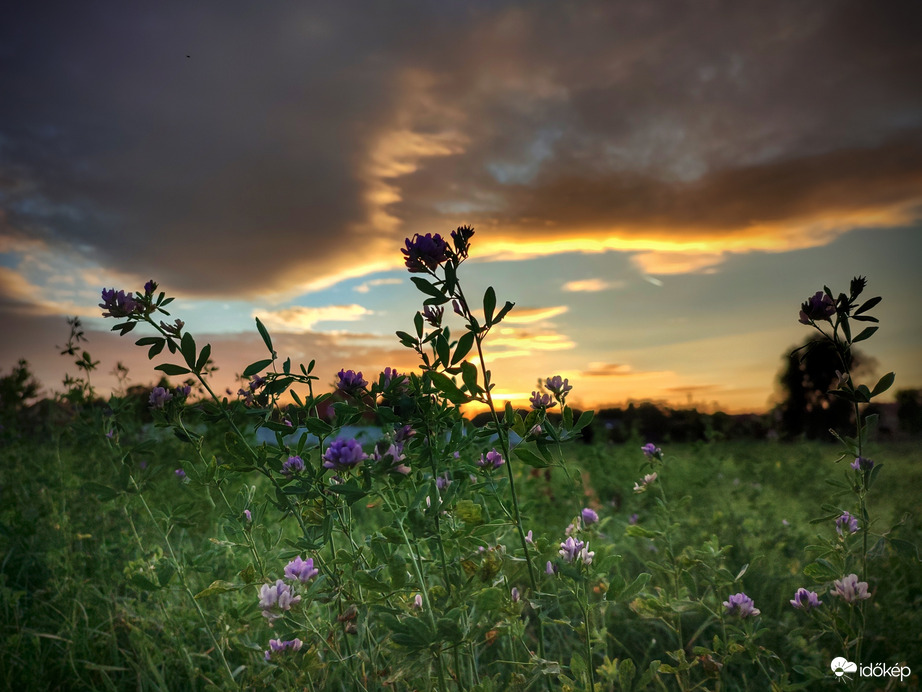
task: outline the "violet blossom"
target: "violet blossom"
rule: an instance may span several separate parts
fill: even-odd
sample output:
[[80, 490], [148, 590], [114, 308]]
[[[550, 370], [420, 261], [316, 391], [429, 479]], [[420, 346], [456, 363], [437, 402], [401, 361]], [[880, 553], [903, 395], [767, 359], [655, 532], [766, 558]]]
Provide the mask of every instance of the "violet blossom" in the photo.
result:
[[729, 596], [729, 600], [722, 603], [726, 609], [728, 614], [732, 615], [736, 615], [742, 618], [760, 615], [761, 611], [754, 607], [754, 603], [752, 599], [748, 597], [745, 593], [742, 592]]
[[503, 465], [505, 461], [500, 452], [492, 448], [489, 452], [481, 455], [480, 459], [476, 461], [477, 465], [481, 467], [491, 467], [495, 469]]
[[314, 562], [312, 558], [305, 560], [298, 556], [287, 564], [284, 570], [284, 574], [286, 578], [293, 581], [296, 580], [305, 583], [318, 574], [319, 570], [314, 567]]
[[271, 639], [269, 642], [270, 649], [266, 650], [264, 656], [266, 661], [270, 661], [274, 654], [280, 654], [286, 651], [291, 651], [295, 652], [300, 650], [303, 644], [302, 640], [296, 638], [292, 640], [287, 640]]
[[833, 595], [843, 598], [847, 603], [852, 604], [857, 601], [870, 598], [868, 591], [868, 583], [859, 581], [857, 574], [849, 574], [841, 579], [834, 581], [835, 590], [830, 592]]
[[293, 595], [289, 586], [283, 580], [279, 579], [274, 584], [265, 584], [261, 587], [259, 605], [262, 610], [262, 614], [271, 622], [281, 617], [285, 611], [289, 611], [292, 606], [300, 603], [301, 597]]
[[359, 442], [354, 439], [337, 439], [332, 442], [322, 457], [324, 461], [323, 467], [337, 471], [345, 471], [355, 467], [368, 457], [363, 451]]
[[835, 313], [835, 305], [830, 297], [824, 291], [817, 291], [813, 296], [809, 298], [802, 304], [800, 312], [799, 321], [803, 324], [809, 325], [812, 321], [825, 320], [829, 321], [831, 316]]
[[449, 247], [445, 240], [438, 234], [428, 234], [424, 236], [415, 233], [412, 239], [405, 239], [405, 247], [400, 250], [405, 256], [405, 264], [411, 273], [425, 273], [435, 269], [448, 258]]
[[791, 605], [795, 608], [803, 610], [808, 610], [819, 607], [823, 603], [818, 598], [818, 594], [801, 587], [795, 592], [794, 599], [790, 600]]

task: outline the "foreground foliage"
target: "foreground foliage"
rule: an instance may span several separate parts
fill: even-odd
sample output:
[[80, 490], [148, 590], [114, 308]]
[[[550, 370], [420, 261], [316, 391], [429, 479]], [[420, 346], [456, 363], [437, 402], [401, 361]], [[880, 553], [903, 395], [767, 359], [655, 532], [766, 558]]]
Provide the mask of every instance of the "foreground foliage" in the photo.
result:
[[[800, 317], [842, 356], [834, 395], [853, 406], [855, 434], [837, 433], [845, 452], [837, 468], [822, 447], [763, 444], [674, 446], [637, 439], [622, 447], [572, 445], [592, 421], [566, 404], [572, 385], [560, 376], [544, 377], [526, 412], [496, 406], [484, 344], [514, 304], [500, 305], [491, 287], [474, 306], [463, 292], [458, 272], [469, 251], [473, 229], [461, 226], [448, 241], [437, 235], [409, 238], [402, 253], [425, 302], [411, 332], [397, 338], [420, 356], [420, 371], [404, 375], [388, 368], [370, 381], [352, 369], [339, 371], [337, 393], [317, 392], [313, 366], [280, 359], [267, 330], [256, 320], [268, 355], [243, 370], [247, 381], [234, 400], [218, 397], [210, 386], [211, 347], [198, 345], [181, 320], [160, 321], [171, 301], [152, 280], [138, 294], [106, 289], [102, 306], [124, 336], [139, 326], [149, 333], [135, 341], [153, 357], [173, 356], [156, 369], [184, 382], [152, 389], [149, 400], [157, 426], [144, 425], [125, 399], [113, 398], [106, 409], [84, 406], [73, 426], [42, 443], [10, 443], [2, 479], [3, 566], [0, 599], [5, 624], [0, 662], [12, 687], [184, 689], [275, 687], [321, 689], [812, 689], [850, 679], [854, 688], [873, 685], [836, 660], [911, 665], [922, 618], [913, 606], [920, 590], [912, 482], [919, 473], [913, 448], [870, 448], [875, 420], [863, 407], [893, 384], [892, 372], [871, 387], [851, 381], [849, 349], [873, 334], [874, 326], [852, 335], [851, 322], [870, 321], [877, 298], [860, 303], [864, 279], [854, 280], [847, 295], [820, 291], [803, 305]], [[489, 422], [477, 428], [461, 416], [459, 406], [476, 400], [490, 411]], [[343, 436], [341, 431], [373, 415], [380, 424], [367, 440]]]

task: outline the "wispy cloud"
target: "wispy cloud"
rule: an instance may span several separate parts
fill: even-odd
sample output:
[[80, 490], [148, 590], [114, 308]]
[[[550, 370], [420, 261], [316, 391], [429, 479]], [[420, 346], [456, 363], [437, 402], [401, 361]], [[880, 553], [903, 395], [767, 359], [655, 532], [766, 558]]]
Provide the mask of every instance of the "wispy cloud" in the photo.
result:
[[569, 306], [552, 306], [554, 307], [536, 308], [522, 308], [516, 307], [511, 310], [504, 319], [504, 322], [510, 324], [530, 324], [544, 321], [565, 313], [569, 310]]
[[562, 287], [565, 292], [598, 292], [611, 289], [624, 287], [624, 281], [610, 281], [596, 278], [591, 279], [577, 280], [566, 282]]
[[366, 294], [370, 292], [372, 288], [388, 285], [398, 285], [404, 282], [400, 279], [394, 278], [384, 278], [380, 279], [375, 279], [364, 282], [354, 287], [353, 290], [360, 293]]
[[295, 306], [274, 311], [262, 310], [253, 310], [253, 317], [259, 317], [268, 328], [281, 332], [300, 333], [312, 332], [315, 325], [322, 322], [353, 322], [373, 313], [361, 305], [355, 304], [348, 305], [337, 305], [318, 307]]

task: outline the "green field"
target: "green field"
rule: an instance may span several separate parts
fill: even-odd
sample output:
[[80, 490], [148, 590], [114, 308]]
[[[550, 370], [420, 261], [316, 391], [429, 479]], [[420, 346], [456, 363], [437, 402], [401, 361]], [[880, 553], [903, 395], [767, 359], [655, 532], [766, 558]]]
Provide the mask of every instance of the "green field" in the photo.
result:
[[[241, 688], [339, 685], [338, 678], [325, 678], [322, 639], [330, 626], [318, 622], [316, 632], [299, 632], [305, 644], [305, 672], [264, 663], [266, 640], [276, 636], [258, 612], [258, 592], [264, 576], [278, 573], [294, 551], [286, 541], [298, 539], [299, 525], [262, 505], [248, 530], [263, 564], [254, 564], [254, 552], [243, 543], [240, 516], [229, 510], [267, 491], [267, 482], [254, 474], [237, 476], [221, 486], [226, 505], [212, 487], [177, 479], [175, 469], [183, 466], [194, 477], [189, 445], [155, 430], [155, 444], [128, 456], [89, 427], [74, 425], [45, 442], [13, 441], [4, 444], [0, 469], [0, 669], [5, 690], [154, 689], [188, 690], [231, 687], [229, 673]], [[748, 565], [739, 583], [762, 611], [759, 645], [773, 651], [794, 682], [807, 679], [794, 668], [828, 670], [829, 660], [841, 654], [833, 637], [800, 630], [808, 619], [788, 604], [797, 588], [813, 584], [802, 572], [813, 556], [804, 548], [836, 537], [832, 517], [813, 525], [809, 520], [829, 514], [820, 505], [836, 502], [837, 489], [827, 483], [844, 478], [848, 461], [836, 465], [837, 447], [808, 443], [726, 442], [664, 446], [665, 461], [659, 476], [671, 510], [670, 548], [691, 588], [707, 600], [709, 559], [735, 575]], [[539, 548], [553, 553], [569, 522], [585, 507], [594, 507], [601, 519], [590, 545], [607, 567], [594, 581], [595, 600], [619, 578], [629, 582], [662, 556], [663, 546], [643, 532], [654, 529], [655, 497], [631, 492], [644, 460], [636, 445], [577, 445], [568, 447], [569, 469], [535, 470], [518, 464], [516, 474], [525, 527], [532, 530]], [[884, 542], [870, 560], [871, 587], [863, 660], [922, 666], [922, 573], [915, 555], [897, 555], [900, 542]], [[638, 676], [656, 659], [667, 663], [670, 632], [656, 611], [656, 577], [632, 598], [600, 605], [593, 623], [593, 657], [599, 689], [625, 689], [612, 661], [631, 659]], [[917, 515], [922, 484], [922, 450], [917, 442], [873, 444], [875, 461], [885, 464], [868, 501], [872, 535], [894, 529], [888, 536], [922, 544]], [[522, 636], [523, 618], [505, 601], [494, 618], [498, 625], [474, 635], [478, 661], [498, 686], [526, 687], [533, 678], [516, 672], [514, 645], [503, 649], [490, 638]], [[685, 678], [700, 689], [769, 689], [752, 662], [727, 660], [720, 673], [710, 672], [703, 656]], [[561, 595], [561, 613], [549, 613], [547, 637], [565, 680], [578, 674], [569, 652], [580, 630]], [[710, 647], [715, 625], [693, 607], [676, 603], [695, 596], [682, 585], [673, 600], [690, 657], [696, 646]], [[377, 502], [353, 505], [353, 534], [361, 549], [387, 520]], [[374, 671], [374, 654], [360, 660], [367, 689], [382, 689], [392, 671]], [[390, 689], [424, 689], [432, 678], [391, 676]], [[680, 689], [680, 677], [661, 673], [648, 682], [648, 689]], [[367, 603], [358, 602], [358, 623], [373, 616]], [[216, 581], [232, 585], [191, 600]], [[377, 641], [400, 659], [400, 648], [384, 638]], [[918, 688], [916, 673], [898, 689]], [[212, 638], [219, 640], [227, 665], [221, 661]], [[181, 567], [185, 588], [174, 572]], [[716, 548], [720, 557], [702, 557]], [[814, 681], [808, 690], [827, 686]]]

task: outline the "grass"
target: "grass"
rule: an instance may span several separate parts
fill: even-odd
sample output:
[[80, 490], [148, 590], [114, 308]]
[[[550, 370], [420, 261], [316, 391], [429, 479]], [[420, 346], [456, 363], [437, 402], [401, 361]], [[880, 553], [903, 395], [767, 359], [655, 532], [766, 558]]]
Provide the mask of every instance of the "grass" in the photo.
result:
[[[229, 666], [246, 687], [270, 684], [268, 667], [261, 662], [265, 636], [255, 600], [261, 576], [239, 544], [239, 519], [204, 489], [181, 484], [174, 475], [189, 449], [172, 438], [160, 439], [150, 452], [133, 457], [152, 516], [143, 511], [135, 493], [109, 497], [104, 490], [119, 471], [119, 461], [99, 437], [76, 431], [42, 442], [16, 441], [3, 448], [0, 475], [0, 662], [3, 689], [198, 690], [227, 686], [211, 637], [216, 635], [227, 652]], [[837, 490], [826, 482], [841, 477], [846, 463], [834, 464], [837, 449], [831, 445], [725, 442], [665, 446], [666, 464], [661, 475], [672, 503], [676, 504], [680, 553], [687, 562], [689, 579], [704, 579], [696, 570], [696, 552], [713, 540], [729, 548], [722, 559], [733, 573], [749, 565], [743, 580], [766, 620], [778, 621], [762, 642], [793, 665], [827, 666], [835, 643], [811, 641], [798, 633], [799, 620], [787, 602], [807, 581], [802, 572], [810, 557], [803, 550], [820, 532], [829, 535], [832, 520], [811, 524]], [[640, 467], [638, 444], [570, 447], [575, 472], [520, 472], [526, 527], [551, 541], [560, 541], [565, 528], [583, 506], [595, 506], [603, 520], [600, 529], [622, 557], [621, 572], [639, 574], [650, 557], [651, 541], [628, 533], [632, 514], [642, 528], [650, 514], [652, 498], [631, 492]], [[888, 550], [877, 558], [875, 573], [881, 575], [870, 611], [868, 661], [912, 661], [920, 648], [922, 583], [917, 562], [895, 562]], [[880, 532], [917, 509], [922, 477], [922, 454], [916, 442], [876, 444], [874, 459], [885, 464], [869, 508]], [[604, 620], [605, 647], [610, 658], [632, 658], [640, 669], [654, 656], [656, 628], [638, 603], [610, 607]], [[210, 625], [211, 635], [163, 557], [166, 550], [163, 530], [185, 569], [190, 592], [197, 593], [216, 580], [253, 581], [252, 587], [197, 601]], [[285, 537], [295, 535], [293, 522], [276, 525], [271, 517], [256, 517], [254, 535], [264, 556], [283, 552]], [[892, 534], [919, 544], [921, 528], [910, 518]], [[377, 509], [357, 508], [356, 518], [372, 532]], [[228, 489], [231, 494], [249, 491], [243, 484]], [[692, 616], [687, 633], [693, 639], [696, 623]]]

